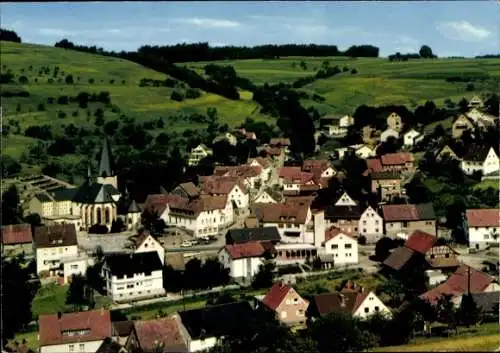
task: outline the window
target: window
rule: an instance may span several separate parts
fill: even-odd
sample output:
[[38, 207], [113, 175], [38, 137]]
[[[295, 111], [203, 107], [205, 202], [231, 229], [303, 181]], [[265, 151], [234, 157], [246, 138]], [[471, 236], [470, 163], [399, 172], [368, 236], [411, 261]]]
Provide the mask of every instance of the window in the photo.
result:
[[367, 232], [366, 228], [363, 228], [363, 233], [366, 233]]
[[368, 224], [367, 223], [364, 219], [363, 224], [364, 225]]
[[69, 346], [69, 352], [73, 352], [74, 350], [74, 346], [75, 345], [71, 344]]
[[365, 313], [369, 313], [369, 308], [367, 307], [365, 307], [364, 310]]
[[345, 244], [345, 248], [347, 249], [351, 249], [352, 248], [352, 244]]
[[379, 223], [378, 219], [377, 221], [376, 219], [375, 224], [378, 225]]
[[79, 343], [79, 348], [80, 352], [84, 352], [85, 348], [85, 344], [81, 343], [80, 345]]
[[445, 253], [445, 258], [449, 258], [450, 255], [447, 253], [446, 255]]
[[299, 316], [304, 316], [304, 310], [297, 310], [297, 311], [296, 315]]
[[379, 307], [378, 306], [374, 306], [376, 307], [374, 308], [377, 313], [379, 311]]
[[282, 311], [281, 314], [281, 318], [283, 318], [283, 319], [287, 317], [287, 312], [286, 311]]
[[433, 254], [429, 257], [432, 259], [436, 258], [435, 257], [435, 255]]

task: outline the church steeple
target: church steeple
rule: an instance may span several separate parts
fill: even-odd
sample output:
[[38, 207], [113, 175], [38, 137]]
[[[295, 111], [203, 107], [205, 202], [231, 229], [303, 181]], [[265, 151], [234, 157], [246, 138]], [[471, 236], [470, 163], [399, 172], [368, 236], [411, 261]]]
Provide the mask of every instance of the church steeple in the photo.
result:
[[111, 150], [109, 140], [110, 139], [106, 138], [103, 144], [99, 166], [99, 172], [98, 176], [106, 178], [106, 177], [110, 177], [114, 176], [114, 167], [112, 158], [111, 154]]
[[114, 170], [114, 165], [113, 160], [111, 154], [111, 149], [109, 139], [105, 138], [101, 152], [99, 164], [99, 169], [97, 179], [98, 184], [108, 184], [113, 186], [118, 189], [117, 177]]

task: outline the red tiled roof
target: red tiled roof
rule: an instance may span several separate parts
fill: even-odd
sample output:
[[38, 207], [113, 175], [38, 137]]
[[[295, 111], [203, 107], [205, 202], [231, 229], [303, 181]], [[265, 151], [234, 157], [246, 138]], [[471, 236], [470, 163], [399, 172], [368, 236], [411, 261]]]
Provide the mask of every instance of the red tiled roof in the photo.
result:
[[419, 230], [415, 230], [409, 237], [405, 244], [406, 247], [414, 251], [422, 254], [426, 254], [434, 245], [437, 241], [436, 236]]
[[167, 203], [168, 198], [168, 194], [152, 194], [148, 195], [145, 201], [143, 208], [145, 211], [153, 214], [156, 213], [159, 215], [165, 210]]
[[373, 172], [379, 172], [383, 170], [381, 161], [379, 158], [375, 158], [373, 159], [366, 159], [367, 169], [368, 171]]
[[315, 169], [317, 169], [321, 171], [321, 172], [325, 170], [330, 167], [330, 162], [326, 160], [314, 160], [308, 159], [310, 160], [304, 160], [302, 167], [302, 170], [307, 171], [311, 171]]
[[203, 193], [209, 194], [220, 195], [226, 195], [230, 193], [236, 185], [240, 188], [242, 192], [245, 192], [245, 188], [240, 177], [224, 176], [207, 176], [205, 177], [200, 177], [200, 187]]
[[401, 204], [399, 205], [383, 205], [382, 208], [383, 217], [385, 221], [416, 221], [420, 219], [420, 216], [418, 210], [415, 205], [407, 204]]
[[[112, 331], [112, 327], [110, 313], [108, 310], [96, 310], [94, 311], [72, 313], [63, 313], [59, 320], [57, 314], [49, 315], [40, 315], [39, 320], [39, 336], [40, 346], [64, 344], [75, 342], [83, 342], [103, 340], [107, 337], [111, 337]], [[74, 331], [77, 330], [90, 330], [85, 335], [73, 335], [71, 336], [62, 334], [68, 331]]]
[[256, 209], [256, 213], [258, 217], [264, 223], [280, 223], [301, 224], [305, 224], [307, 217], [310, 204], [311, 203], [304, 200], [303, 201], [281, 204], [262, 204]]
[[238, 166], [216, 166], [214, 171], [214, 175], [217, 176], [240, 177], [246, 178], [259, 176], [262, 172], [262, 168], [260, 166], [240, 165]]
[[325, 242], [330, 240], [341, 234], [342, 234], [349, 237], [354, 238], [354, 235], [348, 232], [345, 232], [338, 228], [334, 226], [330, 228], [325, 232]]
[[466, 215], [469, 226], [476, 227], [500, 227], [500, 209], [496, 208], [491, 208], [489, 209], [470, 209], [466, 210]]
[[317, 295], [314, 298], [315, 305], [317, 310], [320, 315], [326, 315], [335, 312], [353, 315], [370, 293], [370, 291], [357, 292], [351, 291], [343, 291], [339, 292], [325, 293]]
[[264, 255], [265, 249], [263, 245], [259, 242], [250, 241], [252, 242], [232, 244], [234, 245], [226, 245], [225, 248], [230, 255], [232, 259], [237, 259], [253, 257], [260, 257]]
[[399, 165], [414, 162], [414, 158], [412, 153], [406, 152], [400, 152], [396, 153], [390, 153], [382, 155], [380, 159], [381, 159], [381, 164], [384, 165]]
[[286, 182], [290, 182], [298, 184], [304, 184], [308, 182], [313, 181], [314, 173], [302, 171], [300, 167], [290, 167], [289, 166], [280, 168], [279, 173], [279, 178], [282, 178]]
[[282, 178], [289, 178], [289, 179], [297, 177], [297, 175], [299, 175], [301, 171], [301, 168], [297, 166], [284, 166], [279, 169], [279, 177]]
[[274, 147], [275, 146], [290, 146], [291, 143], [289, 138], [271, 138], [270, 141], [269, 145]]
[[265, 169], [271, 166], [272, 162], [267, 158], [262, 157], [258, 156], [260, 157], [251, 158], [249, 159], [248, 164], [253, 163], [251, 162], [256, 161], [261, 167]]
[[145, 321], [136, 321], [134, 324], [135, 331], [137, 335], [138, 342], [142, 351], [147, 352], [157, 351], [155, 349], [159, 344], [163, 344], [163, 352], [188, 352], [185, 340], [181, 332], [179, 323], [175, 317], [170, 317], [168, 318], [164, 318]]
[[192, 212], [195, 217], [201, 212], [226, 208], [227, 200], [227, 195], [218, 196], [206, 195], [202, 195], [198, 198], [191, 200], [178, 195], [170, 194], [161, 194], [156, 195], [148, 195], [146, 202], [147, 208], [152, 209], [159, 210], [159, 214], [163, 213], [168, 204], [171, 210], [180, 210]]
[[15, 225], [8, 225], [2, 227], [2, 243], [5, 245], [10, 245], [32, 243], [32, 232], [30, 224], [17, 224]]
[[292, 288], [286, 285], [282, 285], [281, 283], [275, 283], [267, 293], [263, 300], [263, 304], [264, 304], [272, 310], [276, 310], [281, 303], [282, 303], [286, 296]]
[[[456, 272], [449, 277], [447, 281], [420, 296], [419, 297], [432, 303], [437, 302], [442, 295], [450, 295], [455, 296], [463, 294], [467, 292], [469, 279], [468, 272], [468, 266], [462, 265]], [[470, 268], [470, 293], [481, 293], [496, 279], [482, 272], [478, 271], [473, 268]]]

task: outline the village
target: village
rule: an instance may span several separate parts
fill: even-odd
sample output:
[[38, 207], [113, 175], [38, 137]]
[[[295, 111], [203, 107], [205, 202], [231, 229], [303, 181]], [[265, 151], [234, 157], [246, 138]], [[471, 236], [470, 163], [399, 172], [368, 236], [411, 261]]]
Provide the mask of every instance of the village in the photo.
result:
[[[316, 158], [297, 161], [290, 158], [290, 139], [285, 136], [271, 138], [270, 143], [257, 146], [258, 155], [239, 165], [216, 165], [212, 175], [199, 177], [197, 183], [189, 181], [141, 200], [132, 199], [127, 190], [119, 191], [118, 171], [114, 169], [113, 146], [105, 139], [98, 155], [98, 170], [89, 169], [86, 181], [78, 186], [44, 175], [17, 177], [9, 181], [19, 190], [21, 207], [25, 215], [39, 215], [41, 225], [23, 224], [2, 225], [2, 257], [34, 262], [32, 280], [39, 279], [41, 286], [73, 286], [83, 278], [100, 277], [101, 288], [88, 288], [93, 293], [85, 298], [103, 297], [106, 303], [100, 307], [91, 299], [76, 312], [41, 313], [37, 321], [39, 352], [145, 353], [160, 352], [197, 352], [213, 349], [219, 340], [233, 333], [230, 322], [248, 319], [263, 310], [294, 332], [299, 332], [330, 313], [342, 313], [362, 321], [376, 314], [392, 320], [409, 303], [409, 290], [416, 298], [436, 307], [448, 303], [457, 310], [470, 297], [479, 314], [476, 322], [498, 322], [500, 287], [498, 280], [498, 255], [500, 224], [500, 208], [466, 208], [454, 228], [447, 227], [447, 220], [437, 216], [432, 202], [410, 203], [408, 192], [420, 169], [424, 153], [431, 145], [434, 163], [456, 163], [465, 175], [479, 175], [479, 181], [500, 182], [500, 161], [498, 146], [470, 143], [460, 153], [438, 139], [429, 142], [428, 133], [408, 126], [396, 112], [387, 115], [385, 131], [368, 126], [363, 127], [363, 144], [341, 146], [325, 157], [318, 142]], [[142, 306], [184, 302], [187, 298], [208, 293], [216, 297], [232, 291], [242, 294], [239, 299], [169, 313], [152, 318], [114, 318], [112, 311], [121, 309], [134, 310]], [[470, 99], [467, 112], [454, 118], [449, 132], [454, 140], [498, 125], [499, 118], [484, 112], [482, 98], [475, 96]], [[321, 118], [315, 141], [345, 137], [354, 122], [353, 116], [328, 116]], [[367, 181], [368, 188], [355, 195], [344, 187], [353, 176], [342, 167], [350, 159], [364, 162], [366, 166], [356, 177]], [[254, 132], [239, 129], [219, 135], [212, 143], [222, 141], [234, 147], [243, 140], [260, 140]], [[202, 142], [190, 151], [186, 165], [197, 166], [213, 153], [211, 146]], [[421, 320], [420, 335], [430, 335], [434, 326], [449, 329], [451, 324], [440, 317]], [[173, 277], [191, 270], [197, 260], [202, 272], [194, 281], [203, 281], [203, 285], [189, 285]], [[335, 290], [329, 287], [314, 290], [316, 278], [341, 278]], [[393, 140], [402, 140], [402, 147], [396, 152], [380, 153], [379, 147]], [[370, 282], [371, 278], [396, 286], [390, 293]], [[18, 341], [14, 352], [27, 352], [26, 344]]]

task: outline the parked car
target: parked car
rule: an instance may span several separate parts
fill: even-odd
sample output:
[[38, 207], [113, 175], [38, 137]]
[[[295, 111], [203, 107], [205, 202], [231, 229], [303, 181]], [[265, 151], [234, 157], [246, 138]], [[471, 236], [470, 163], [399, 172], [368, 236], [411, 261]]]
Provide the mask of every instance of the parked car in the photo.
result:
[[184, 240], [181, 245], [181, 247], [190, 247], [195, 245], [199, 242], [192, 240]]

